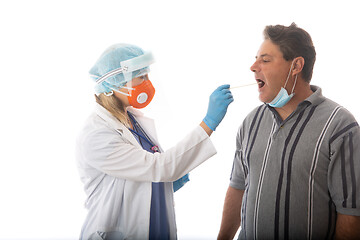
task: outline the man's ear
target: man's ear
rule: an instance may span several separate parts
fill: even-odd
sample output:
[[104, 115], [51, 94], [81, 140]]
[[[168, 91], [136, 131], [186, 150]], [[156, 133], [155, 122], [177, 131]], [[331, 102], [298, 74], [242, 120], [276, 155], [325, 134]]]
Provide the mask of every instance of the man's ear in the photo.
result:
[[295, 75], [301, 73], [302, 70], [304, 66], [305, 62], [304, 58], [302, 57], [298, 57], [293, 60], [294, 61], [293, 70], [292, 74]]

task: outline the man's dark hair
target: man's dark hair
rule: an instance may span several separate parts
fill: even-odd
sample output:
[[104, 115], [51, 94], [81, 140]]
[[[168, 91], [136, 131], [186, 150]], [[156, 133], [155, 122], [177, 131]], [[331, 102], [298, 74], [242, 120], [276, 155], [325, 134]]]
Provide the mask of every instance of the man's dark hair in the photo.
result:
[[302, 76], [306, 82], [310, 82], [312, 77], [313, 69], [316, 58], [316, 52], [310, 35], [304, 30], [300, 28], [294, 23], [293, 23], [288, 27], [281, 25], [274, 25], [266, 26], [263, 33], [265, 40], [270, 39], [275, 45], [279, 46], [281, 52], [282, 52], [284, 59], [288, 61], [293, 59], [297, 57], [303, 57], [305, 61], [304, 66], [302, 72]]

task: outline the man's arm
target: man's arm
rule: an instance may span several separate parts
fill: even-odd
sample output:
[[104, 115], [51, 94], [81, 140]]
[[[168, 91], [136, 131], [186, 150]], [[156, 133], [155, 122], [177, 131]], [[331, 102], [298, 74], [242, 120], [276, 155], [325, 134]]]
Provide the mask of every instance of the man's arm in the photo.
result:
[[336, 226], [335, 235], [335, 239], [345, 239], [343, 240], [352, 239], [360, 239], [360, 216], [356, 216], [346, 215], [338, 213], [337, 216]]
[[225, 200], [221, 225], [220, 230], [218, 236], [218, 240], [233, 239], [240, 225], [241, 219], [241, 207], [244, 190], [239, 190], [229, 186], [229, 187], [226, 194]]

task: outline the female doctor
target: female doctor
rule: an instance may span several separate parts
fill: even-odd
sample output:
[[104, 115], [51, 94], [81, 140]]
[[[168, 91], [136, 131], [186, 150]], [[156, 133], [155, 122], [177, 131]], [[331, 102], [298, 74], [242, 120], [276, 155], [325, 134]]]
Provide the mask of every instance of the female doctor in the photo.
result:
[[153, 58], [151, 52], [145, 52], [139, 47], [126, 44], [116, 44], [107, 49], [89, 72], [96, 83], [95, 90], [96, 104], [95, 111], [87, 120], [77, 140], [76, 154], [79, 173], [87, 196], [85, 206], [88, 210], [88, 214], [83, 226], [80, 239], [177, 239], [173, 198], [173, 192], [187, 181], [187, 173], [215, 154], [216, 151], [209, 137], [222, 120], [226, 113], [228, 105], [232, 102], [233, 98], [228, 85], [221, 86], [214, 91], [210, 97], [207, 114], [201, 123], [176, 145], [165, 152], [159, 147], [153, 122], [136, 109], [142, 108], [148, 105], [154, 96], [155, 90], [148, 77], [149, 65], [153, 63]]

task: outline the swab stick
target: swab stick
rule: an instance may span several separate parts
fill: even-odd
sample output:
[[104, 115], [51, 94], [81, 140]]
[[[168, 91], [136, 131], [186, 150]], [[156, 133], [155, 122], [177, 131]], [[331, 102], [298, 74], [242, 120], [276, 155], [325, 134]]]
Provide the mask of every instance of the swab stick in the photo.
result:
[[230, 87], [230, 89], [239, 88], [245, 87], [257, 84], [259, 83], [252, 83], [250, 84], [240, 85], [238, 86]]

